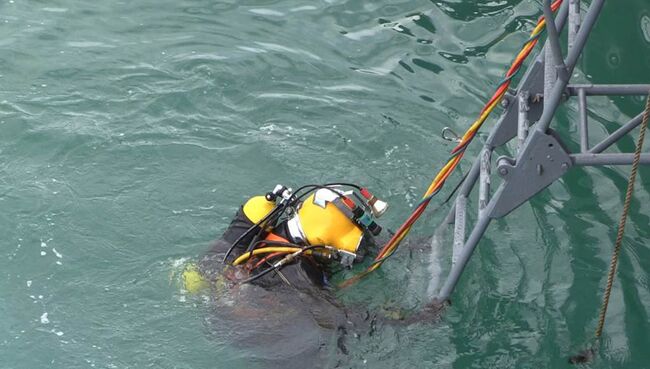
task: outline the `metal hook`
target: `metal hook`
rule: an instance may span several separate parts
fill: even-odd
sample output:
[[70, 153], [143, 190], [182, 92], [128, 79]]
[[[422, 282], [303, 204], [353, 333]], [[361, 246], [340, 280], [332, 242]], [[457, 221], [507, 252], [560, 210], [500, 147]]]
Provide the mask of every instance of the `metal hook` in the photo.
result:
[[460, 136], [449, 127], [444, 127], [441, 134], [441, 137], [445, 140], [452, 142], [460, 142], [461, 140]]

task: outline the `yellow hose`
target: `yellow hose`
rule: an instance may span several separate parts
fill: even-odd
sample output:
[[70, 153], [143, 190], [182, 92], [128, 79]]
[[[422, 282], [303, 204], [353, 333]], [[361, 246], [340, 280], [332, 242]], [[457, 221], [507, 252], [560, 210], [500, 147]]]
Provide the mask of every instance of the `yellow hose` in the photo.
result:
[[[256, 249], [252, 252], [247, 252], [239, 256], [239, 257], [231, 264], [235, 266], [240, 264], [244, 262], [249, 259], [252, 255], [256, 255], [270, 253], [274, 252], [291, 253], [302, 250], [301, 248], [295, 247], [264, 247], [262, 248]], [[305, 251], [308, 252], [310, 251]]]

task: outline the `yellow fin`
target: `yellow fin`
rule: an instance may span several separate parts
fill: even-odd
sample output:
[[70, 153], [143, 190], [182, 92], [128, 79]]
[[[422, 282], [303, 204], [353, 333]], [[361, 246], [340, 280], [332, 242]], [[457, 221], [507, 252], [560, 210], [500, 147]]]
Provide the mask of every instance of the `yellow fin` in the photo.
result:
[[208, 287], [209, 283], [203, 277], [195, 264], [188, 264], [185, 268], [182, 274], [183, 282], [185, 290], [192, 294], [195, 294]]

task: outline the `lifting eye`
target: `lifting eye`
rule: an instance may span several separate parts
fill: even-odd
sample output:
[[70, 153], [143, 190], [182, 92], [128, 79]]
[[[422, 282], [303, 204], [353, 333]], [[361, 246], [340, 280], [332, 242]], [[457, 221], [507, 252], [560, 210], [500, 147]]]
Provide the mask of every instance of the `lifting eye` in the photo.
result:
[[449, 127], [444, 127], [442, 131], [441, 136], [444, 140], [452, 142], [460, 142], [461, 140], [460, 136]]

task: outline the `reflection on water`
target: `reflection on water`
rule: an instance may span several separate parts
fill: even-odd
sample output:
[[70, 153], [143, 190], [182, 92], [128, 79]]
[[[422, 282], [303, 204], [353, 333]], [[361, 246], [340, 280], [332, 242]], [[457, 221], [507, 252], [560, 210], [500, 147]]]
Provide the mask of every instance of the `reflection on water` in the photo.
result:
[[[646, 0], [631, 0], [625, 2], [624, 6], [616, 2], [606, 1], [602, 11], [602, 16], [598, 19], [583, 55], [582, 67], [589, 80], [594, 83], [626, 83], [631, 84], [650, 83], [650, 78], [648, 72], [650, 68], [650, 8]], [[620, 110], [627, 115], [633, 116], [639, 113], [643, 108], [645, 101], [642, 97], [629, 97], [623, 98], [617, 97], [612, 100]]]
[[[261, 331], [261, 339], [278, 341], [253, 351], [239, 342], [256, 342], [248, 334], [257, 329], [271, 329], [282, 320], [236, 327], [236, 319], [220, 322], [214, 309], [230, 309], [200, 295], [194, 299], [169, 280], [169, 273], [198, 258], [229, 223], [231, 215], [245, 199], [281, 183], [302, 184], [343, 180], [364, 184], [392, 204], [381, 224], [390, 229], [401, 222], [410, 212], [452, 146], [439, 137], [444, 126], [462, 133], [473, 121], [540, 13], [539, 1], [441, 0], [362, 1], [358, 0], [243, 0], [33, 1], [0, 1], [0, 235], [0, 367], [15, 369], [48, 368], [250, 368], [252, 359], [286, 353], [285, 346], [324, 339], [313, 330], [290, 326], [291, 337], [276, 339]], [[442, 322], [407, 326], [382, 325], [368, 335], [349, 336], [343, 368], [541, 368], [562, 367], [592, 334], [626, 180], [627, 168], [575, 169], [506, 218], [494, 223], [477, 249]], [[650, 297], [648, 171], [642, 168], [626, 234], [626, 240], [605, 333], [606, 339], [595, 368], [645, 367], [650, 360]], [[448, 209], [429, 212], [412, 231], [411, 241], [426, 239], [419, 248], [403, 248], [374, 275], [336, 296], [348, 306], [362, 306], [372, 312], [400, 309], [416, 311], [426, 303], [453, 254], [448, 234], [432, 248], [428, 240]], [[648, 0], [608, 1], [578, 72], [594, 82], [648, 82]], [[617, 128], [620, 117], [640, 111], [639, 100], [596, 98], [590, 106], [594, 136]], [[552, 124], [560, 131], [571, 131], [577, 118], [571, 101]], [[479, 145], [471, 146], [460, 168], [465, 172]], [[325, 365], [336, 366], [340, 353], [328, 352]], [[298, 301], [290, 297], [278, 306], [293, 310]], [[300, 318], [304, 326], [315, 327], [317, 321]], [[474, 198], [470, 200], [469, 219], [476, 213]], [[240, 314], [263, 310], [254, 306]]]

